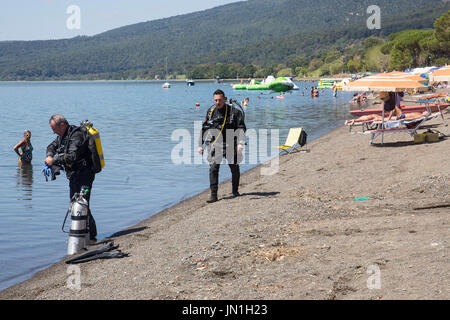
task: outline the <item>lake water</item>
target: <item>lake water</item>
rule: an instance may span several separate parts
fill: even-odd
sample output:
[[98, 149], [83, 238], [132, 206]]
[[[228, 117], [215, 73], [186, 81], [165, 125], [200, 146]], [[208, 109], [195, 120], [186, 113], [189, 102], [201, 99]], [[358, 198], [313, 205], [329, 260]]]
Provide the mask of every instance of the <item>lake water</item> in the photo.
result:
[[[349, 103], [351, 93], [339, 92], [338, 97], [333, 98], [330, 90], [325, 90], [319, 98], [312, 99], [309, 95], [310, 82], [298, 82], [300, 90], [286, 95], [285, 99], [273, 99], [277, 94], [248, 91], [233, 91], [228, 83], [198, 82], [192, 87], [187, 87], [184, 82], [172, 82], [171, 89], [163, 89], [161, 81], [121, 81], [115, 82], [0, 82], [0, 105], [2, 124], [0, 128], [0, 217], [1, 221], [0, 242], [0, 290], [29, 278], [36, 272], [56, 262], [65, 256], [67, 247], [67, 235], [60, 230], [69, 204], [69, 192], [68, 181], [63, 173], [54, 181], [46, 182], [42, 171], [47, 146], [55, 137], [48, 124], [51, 114], [63, 113], [72, 125], [88, 118], [100, 132], [106, 165], [94, 182], [91, 200], [91, 209], [97, 223], [99, 240], [125, 228], [131, 226], [180, 201], [208, 189], [208, 164], [195, 162], [194, 155], [197, 151], [197, 143], [194, 139], [194, 121], [203, 121], [207, 108], [213, 104], [212, 93], [218, 88], [224, 90], [228, 97], [240, 101], [249, 96], [250, 101], [246, 110], [246, 126], [258, 134], [264, 129], [279, 130], [279, 145], [283, 144], [290, 127], [303, 127], [308, 134], [308, 142], [343, 124], [343, 120], [349, 118]], [[13, 146], [23, 138], [23, 132], [26, 128], [32, 132], [33, 164], [31, 168], [19, 168]], [[176, 129], [175, 133], [191, 133], [190, 149], [182, 152], [191, 152], [192, 163], [177, 164], [173, 161], [172, 150], [180, 144], [180, 138], [173, 134]], [[220, 170], [220, 183], [231, 177], [228, 165]], [[248, 158], [241, 168], [241, 172], [257, 165]], [[304, 96], [300, 95], [304, 87], [308, 88]], [[260, 156], [258, 162], [267, 160]]]

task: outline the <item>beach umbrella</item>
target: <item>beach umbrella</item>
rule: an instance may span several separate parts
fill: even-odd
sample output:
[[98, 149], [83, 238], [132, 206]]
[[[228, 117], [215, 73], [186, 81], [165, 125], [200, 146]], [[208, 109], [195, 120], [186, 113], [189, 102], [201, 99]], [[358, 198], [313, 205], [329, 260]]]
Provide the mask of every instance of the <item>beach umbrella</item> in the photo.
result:
[[450, 81], [450, 66], [446, 66], [432, 72], [431, 74], [431, 78], [433, 82], [444, 81]]
[[351, 82], [348, 84], [343, 86], [342, 91], [378, 91], [395, 92], [414, 91], [412, 90], [421, 91], [426, 91], [428, 87], [420, 83], [416, 80], [408, 79], [408, 78], [390, 75], [382, 75], [379, 74], [367, 77]]
[[[417, 81], [391, 74], [378, 74], [351, 82], [343, 86], [342, 91], [365, 91], [388, 92], [400, 92], [416, 90], [417, 91], [425, 91], [429, 88], [422, 84]], [[384, 129], [384, 108], [382, 108], [382, 121], [381, 128]], [[383, 145], [384, 135], [383, 130], [381, 134], [382, 143]]]
[[416, 74], [401, 72], [389, 72], [391, 73], [382, 74], [382, 76], [391, 76], [395, 78], [403, 78], [417, 81], [423, 84], [428, 84], [428, 77], [423, 77]]
[[393, 71], [394, 72], [376, 74], [368, 77], [366, 77], [370, 79], [375, 78], [380, 78], [387, 79], [392, 78], [396, 79], [400, 78], [401, 79], [403, 78], [417, 81], [422, 83], [426, 83], [429, 81], [423, 77], [422, 77], [417, 74], [403, 72]]

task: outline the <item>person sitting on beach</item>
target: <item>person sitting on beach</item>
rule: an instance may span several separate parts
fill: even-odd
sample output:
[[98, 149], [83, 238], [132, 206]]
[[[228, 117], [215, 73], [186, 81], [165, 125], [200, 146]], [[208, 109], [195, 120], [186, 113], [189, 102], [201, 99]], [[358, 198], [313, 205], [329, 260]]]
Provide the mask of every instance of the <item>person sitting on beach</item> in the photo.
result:
[[401, 119], [405, 117], [405, 115], [401, 110], [397, 102], [398, 98], [395, 92], [380, 92], [379, 97], [383, 102], [383, 107], [385, 112], [389, 112], [388, 120], [390, 120], [395, 112], [396, 116], [398, 120]]
[[[18, 162], [19, 166], [30, 164], [31, 164], [32, 158], [32, 154], [33, 148], [31, 142], [31, 133], [29, 130], [25, 130], [24, 134], [24, 138], [18, 143], [13, 148], [19, 157]], [[20, 150], [22, 152], [19, 152], [19, 148]]]
[[[370, 121], [380, 121], [382, 120], [382, 116], [377, 114], [370, 114], [368, 115], [362, 116], [357, 119], [347, 120], [345, 121], [345, 125], [351, 125], [355, 123]], [[387, 122], [387, 121], [396, 120], [405, 120], [409, 121], [418, 119], [422, 117], [427, 117], [431, 114], [427, 111], [425, 111], [421, 113], [419, 112], [413, 112], [405, 114], [403, 118], [399, 119], [397, 118], [389, 120], [389, 119], [385, 117], [384, 121]]]

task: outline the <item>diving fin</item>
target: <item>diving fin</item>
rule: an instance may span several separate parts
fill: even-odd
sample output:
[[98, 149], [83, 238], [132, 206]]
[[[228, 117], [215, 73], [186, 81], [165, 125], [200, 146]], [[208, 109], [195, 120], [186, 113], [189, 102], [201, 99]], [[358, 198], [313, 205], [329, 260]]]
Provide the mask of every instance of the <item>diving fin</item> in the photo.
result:
[[66, 261], [67, 264], [77, 263], [79, 259], [83, 259], [112, 250], [118, 248], [118, 246], [113, 246], [113, 241], [112, 241], [93, 249], [87, 251], [73, 258]]
[[93, 255], [80, 259], [76, 259], [78, 260], [71, 262], [72, 264], [81, 263], [98, 259], [104, 259], [119, 258], [126, 257], [129, 255], [118, 250], [113, 250], [111, 251], [99, 253], [95, 255], [91, 256]]

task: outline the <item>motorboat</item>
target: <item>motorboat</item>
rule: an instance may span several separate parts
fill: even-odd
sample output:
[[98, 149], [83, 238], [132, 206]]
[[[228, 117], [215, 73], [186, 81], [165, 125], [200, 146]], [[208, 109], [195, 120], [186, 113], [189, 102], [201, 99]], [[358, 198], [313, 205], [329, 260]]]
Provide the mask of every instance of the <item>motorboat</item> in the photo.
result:
[[170, 88], [171, 86], [169, 82], [167, 80], [167, 56], [165, 59], [165, 82], [162, 87], [163, 88]]
[[191, 79], [187, 79], [186, 82], [187, 86], [194, 86], [195, 84], [195, 82]]

